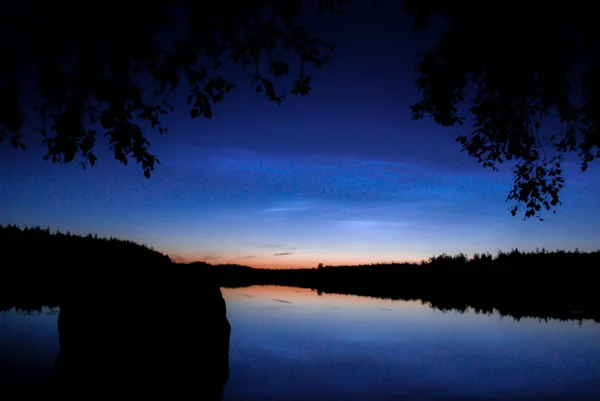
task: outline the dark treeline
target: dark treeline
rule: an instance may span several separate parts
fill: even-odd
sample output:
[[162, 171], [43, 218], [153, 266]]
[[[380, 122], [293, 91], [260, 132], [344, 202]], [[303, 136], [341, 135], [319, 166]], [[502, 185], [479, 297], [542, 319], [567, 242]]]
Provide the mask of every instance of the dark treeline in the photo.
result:
[[0, 310], [16, 307], [26, 311], [40, 310], [42, 306], [57, 306], [66, 298], [82, 302], [103, 302], [124, 296], [132, 306], [131, 297], [139, 297], [139, 308], [148, 308], [147, 301], [157, 302], [184, 288], [192, 292], [202, 288], [202, 281], [216, 273], [222, 287], [239, 287], [253, 285], [279, 285], [309, 288], [321, 293], [336, 293], [399, 300], [419, 300], [435, 309], [464, 311], [470, 308], [486, 313], [495, 311], [517, 319], [524, 317], [568, 319], [593, 319], [600, 322], [600, 296], [596, 274], [600, 267], [600, 252], [558, 251], [500, 252], [495, 256], [484, 254], [468, 258], [464, 255], [440, 255], [419, 263], [397, 263], [348, 266], [320, 266], [316, 268], [284, 270], [259, 269], [238, 265], [211, 265], [202, 261], [186, 265], [173, 263], [169, 257], [150, 248], [128, 241], [50, 232], [49, 229], [0, 226], [0, 250], [4, 258], [0, 270]]
[[212, 268], [202, 272], [172, 262], [169, 257], [144, 246], [128, 241], [58, 233], [51, 233], [49, 229], [8, 227], [0, 227], [0, 250], [3, 259], [0, 268], [0, 311], [14, 308], [25, 311], [41, 310], [42, 306], [59, 307], [57, 327], [60, 352], [55, 362], [50, 384], [33, 378], [27, 384], [0, 377], [3, 395], [17, 393], [35, 399], [42, 398], [37, 391], [52, 391], [44, 396], [70, 399], [81, 398], [81, 388], [93, 388], [102, 398], [116, 393], [142, 395], [170, 394], [172, 398], [183, 398], [193, 392], [201, 399], [218, 400], [228, 376], [230, 326], [226, 316], [226, 307]]
[[2, 258], [0, 273], [0, 307], [16, 303], [24, 307], [38, 305], [54, 306], [59, 304], [66, 299], [89, 300], [89, 296], [101, 294], [108, 299], [126, 293], [137, 294], [158, 275], [167, 273], [173, 264], [169, 257], [147, 247], [132, 242], [112, 238], [108, 239], [90, 235], [81, 236], [58, 232], [52, 233], [50, 229], [34, 228], [22, 228], [10, 226], [0, 226], [0, 251]]
[[600, 269], [600, 252], [558, 251], [547, 251], [523, 252], [514, 250], [510, 252], [500, 252], [495, 256], [484, 254], [468, 258], [463, 254], [453, 256], [444, 254], [419, 263], [397, 263], [348, 266], [321, 266], [311, 269], [278, 270], [258, 269], [236, 265], [217, 265], [222, 287], [233, 287], [267, 284], [294, 286], [314, 289], [319, 292], [357, 295], [397, 300], [419, 300], [435, 309], [464, 311], [470, 308], [483, 313], [495, 312], [518, 319], [525, 317], [561, 319], [593, 319], [600, 323], [600, 295], [597, 277]]
[[130, 241], [113, 238], [103, 238], [93, 235], [81, 236], [68, 233], [52, 232], [47, 228], [21, 228], [9, 225], [0, 227], [0, 252], [2, 259], [0, 266], [0, 311], [16, 307], [26, 311], [39, 311], [42, 306], [54, 307], [67, 304], [96, 307], [123, 305], [123, 308], [134, 308], [140, 310], [153, 309], [157, 311], [168, 305], [173, 306], [172, 299], [184, 299], [184, 293], [197, 300], [201, 299], [203, 288], [216, 286], [215, 269], [196, 270], [186, 265], [173, 263], [168, 256], [150, 248]]

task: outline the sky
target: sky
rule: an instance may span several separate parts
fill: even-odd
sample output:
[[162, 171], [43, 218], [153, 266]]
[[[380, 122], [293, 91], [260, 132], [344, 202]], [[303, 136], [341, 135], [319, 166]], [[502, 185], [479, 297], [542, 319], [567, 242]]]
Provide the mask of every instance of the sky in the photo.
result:
[[567, 183], [562, 194], [563, 205], [543, 222], [512, 217], [505, 199], [512, 186], [510, 169], [493, 172], [480, 166], [455, 143], [456, 130], [439, 127], [429, 120], [411, 121], [409, 105], [420, 99], [414, 86], [416, 53], [427, 49], [435, 36], [411, 34], [409, 22], [392, 0], [352, 7], [346, 15], [331, 17], [325, 23], [313, 17], [309, 22], [318, 31], [340, 45], [330, 63], [313, 74], [313, 92], [308, 97], [288, 99], [279, 107], [254, 93], [252, 86], [240, 72], [238, 87], [217, 109], [214, 119], [191, 120], [182, 106], [164, 120], [170, 131], [166, 136], [151, 136], [152, 149], [161, 161], [150, 180], [144, 179], [140, 165], [121, 166], [105, 149], [97, 149], [99, 164], [86, 170], [75, 164], [55, 165], [42, 160], [41, 138], [31, 138], [27, 152], [16, 151], [4, 143], [0, 148], [0, 224], [49, 227], [54, 230], [127, 239], [150, 246], [181, 262], [203, 260], [212, 263], [234, 263], [267, 268], [300, 268], [326, 264], [349, 264], [423, 260], [440, 253], [478, 253], [512, 249], [533, 250], [537, 248], [595, 250], [600, 248], [600, 184], [597, 165], [582, 174], [574, 163], [566, 167]]

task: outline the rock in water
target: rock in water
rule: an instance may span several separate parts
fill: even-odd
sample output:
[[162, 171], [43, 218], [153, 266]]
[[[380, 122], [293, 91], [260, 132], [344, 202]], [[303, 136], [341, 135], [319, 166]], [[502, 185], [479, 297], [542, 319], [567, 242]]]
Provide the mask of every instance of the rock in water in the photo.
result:
[[150, 280], [141, 280], [133, 289], [104, 282], [101, 295], [99, 291], [87, 292], [75, 291], [62, 302], [58, 322], [58, 330], [61, 351], [56, 363], [52, 389], [61, 397], [78, 398], [101, 395], [166, 396], [178, 399], [192, 398], [206, 400], [220, 400], [229, 372], [229, 347], [230, 327], [226, 313], [226, 305], [214, 276], [196, 271], [183, 271], [183, 266], [172, 267], [173, 271]]

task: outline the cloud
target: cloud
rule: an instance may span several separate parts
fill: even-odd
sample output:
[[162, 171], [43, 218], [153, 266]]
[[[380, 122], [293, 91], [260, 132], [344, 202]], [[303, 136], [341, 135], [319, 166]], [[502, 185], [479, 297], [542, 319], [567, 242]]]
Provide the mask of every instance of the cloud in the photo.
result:
[[273, 254], [275, 256], [281, 256], [290, 255], [294, 253], [295, 252], [285, 252], [281, 253], [277, 253]]
[[[181, 170], [179, 184], [186, 191], [173, 191], [187, 196], [181, 201], [202, 206], [205, 213], [220, 224], [221, 230], [230, 229], [241, 235], [240, 227], [262, 227], [265, 231], [253, 241], [244, 242], [244, 254], [259, 254], [260, 250], [293, 251], [286, 243], [296, 243], [296, 232], [312, 230], [313, 238], [303, 240], [309, 243], [317, 238], [331, 237], [348, 229], [355, 235], [367, 235], [371, 232], [388, 235], [398, 235], [415, 229], [432, 231], [440, 225], [457, 224], [463, 225], [480, 220], [481, 216], [507, 210], [504, 202], [513, 178], [479, 168], [476, 173], [453, 171], [414, 161], [410, 163], [332, 156], [289, 155], [221, 149], [213, 149], [201, 158], [194, 158], [194, 166], [178, 165]], [[225, 215], [234, 211], [225, 228]], [[255, 228], [244, 237], [257, 233]], [[308, 249], [301, 241], [302, 249]]]
[[272, 300], [278, 302], [283, 303], [292, 304], [292, 302], [285, 300], [278, 299], [274, 299]]
[[[413, 160], [409, 163], [332, 155], [280, 155], [268, 153], [222, 149], [205, 149], [206, 154], [200, 159], [195, 158], [193, 165], [177, 165], [178, 170], [171, 173], [180, 176], [179, 185], [186, 188], [186, 193], [194, 193], [196, 188], [201, 195], [195, 195], [195, 204], [201, 203], [207, 206], [227, 204], [231, 207], [250, 209], [254, 213], [259, 207], [268, 219], [306, 218], [317, 211], [321, 215], [325, 212], [330, 214], [351, 213], [355, 208], [389, 206], [426, 207], [440, 209], [447, 205], [471, 199], [474, 191], [487, 193], [503, 201], [512, 184], [512, 175], [494, 174], [480, 167], [475, 172], [453, 171]], [[210, 195], [205, 192], [206, 187], [212, 188]]]
[[282, 207], [280, 208], [269, 208], [265, 209], [265, 211], [270, 212], [288, 212], [305, 211], [308, 209], [304, 208], [295, 208], [291, 207], [287, 208]]
[[328, 220], [328, 222], [346, 227], [365, 228], [380, 228], [401, 229], [414, 227], [417, 223], [408, 222], [406, 221], [398, 222], [382, 220], [370, 219], [363, 220]]
[[252, 255], [248, 256], [247, 256], [240, 258], [243, 259], [248, 259], [256, 257]]
[[181, 256], [174, 254], [170, 254], [168, 255], [171, 260], [176, 263], [186, 263], [190, 261]]
[[201, 257], [200, 259], [205, 261], [212, 260], [221, 259], [224, 257], [220, 256], [203, 256], [205, 257]]

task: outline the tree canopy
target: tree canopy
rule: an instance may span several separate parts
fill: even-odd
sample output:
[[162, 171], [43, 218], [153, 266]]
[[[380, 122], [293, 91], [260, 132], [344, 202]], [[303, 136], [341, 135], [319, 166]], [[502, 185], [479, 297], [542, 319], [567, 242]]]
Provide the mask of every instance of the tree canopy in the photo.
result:
[[[299, 96], [308, 94], [311, 88], [311, 76], [305, 67], [311, 65], [319, 68], [328, 61], [334, 45], [312, 34], [300, 23], [303, 7], [303, 0], [260, 0], [208, 2], [185, 0], [147, 2], [126, 0], [113, 7], [100, 6], [91, 8], [85, 3], [26, 0], [3, 5], [0, 15], [0, 50], [3, 60], [0, 64], [0, 141], [10, 141], [15, 148], [24, 148], [24, 124], [32, 122], [33, 130], [42, 134], [47, 150], [45, 158], [57, 163], [67, 163], [76, 160], [84, 166], [96, 164], [97, 158], [93, 151], [98, 135], [106, 136], [115, 158], [125, 165], [131, 158], [140, 163], [147, 178], [158, 161], [149, 149], [148, 128], [163, 134], [168, 129], [161, 124], [161, 118], [173, 110], [171, 93], [177, 86], [189, 86], [188, 104], [191, 118], [212, 117], [214, 105], [223, 100], [236, 85], [222, 75], [224, 62], [231, 62], [255, 69], [251, 79], [256, 85], [256, 91], [279, 104], [287, 92]], [[319, 12], [337, 12], [344, 0], [308, 0], [315, 3]], [[275, 87], [274, 79], [295, 74], [293, 87], [284, 92]]]
[[511, 161], [514, 174], [514, 186], [506, 199], [515, 203], [510, 212], [514, 215], [521, 212], [524, 218], [540, 217], [543, 210], [553, 211], [560, 202], [559, 194], [564, 182], [562, 167], [567, 153], [580, 158], [581, 170], [586, 171], [590, 162], [600, 156], [600, 128], [598, 124], [600, 109], [600, 36], [593, 4], [579, 1], [563, 2], [547, 2], [537, 6], [515, 1], [467, 1], [406, 0], [403, 7], [414, 16], [414, 29], [431, 28], [431, 19], [441, 17], [446, 23], [437, 43], [432, 49], [421, 54], [417, 65], [418, 75], [416, 84], [422, 96], [412, 107], [413, 118], [418, 120], [430, 115], [437, 124], [448, 127], [464, 125], [471, 128], [460, 128], [457, 138], [464, 150], [485, 166], [495, 169], [504, 161]]
[[[316, 4], [320, 12], [336, 12], [351, 0], [261, 0], [206, 2], [185, 0], [147, 2], [126, 0], [113, 8], [97, 7], [92, 10], [83, 3], [26, 0], [3, 5], [0, 20], [0, 141], [10, 141], [14, 147], [24, 148], [24, 125], [30, 122], [42, 136], [47, 149], [46, 159], [59, 163], [78, 162], [85, 167], [98, 161], [93, 151], [98, 137], [106, 137], [115, 158], [126, 165], [131, 158], [141, 165], [145, 176], [149, 178], [157, 160], [150, 150], [149, 131], [167, 132], [161, 118], [172, 111], [173, 90], [180, 85], [189, 89], [188, 104], [191, 118], [212, 118], [214, 108], [236, 85], [225, 75], [223, 63], [233, 63], [254, 69], [250, 79], [268, 100], [280, 104], [286, 94], [307, 95], [311, 89], [310, 66], [320, 68], [328, 61], [335, 45], [310, 33], [300, 19], [307, 3]], [[563, 165], [567, 153], [578, 156], [583, 172], [600, 153], [600, 133], [598, 125], [600, 94], [600, 42], [593, 4], [580, 1], [544, 3], [542, 8], [512, 1], [426, 0], [403, 0], [404, 9], [414, 17], [414, 29], [428, 29], [432, 17], [442, 15], [445, 26], [436, 45], [418, 57], [416, 86], [423, 97], [411, 107], [414, 120], [430, 116], [439, 125], [459, 128], [458, 140], [466, 152], [485, 166], [494, 169], [507, 161], [514, 171], [514, 186], [506, 199], [513, 202], [512, 214], [522, 213], [524, 218], [539, 217], [544, 210], [555, 212], [564, 182]], [[277, 78], [293, 76], [295, 84], [286, 91], [275, 85]]]

